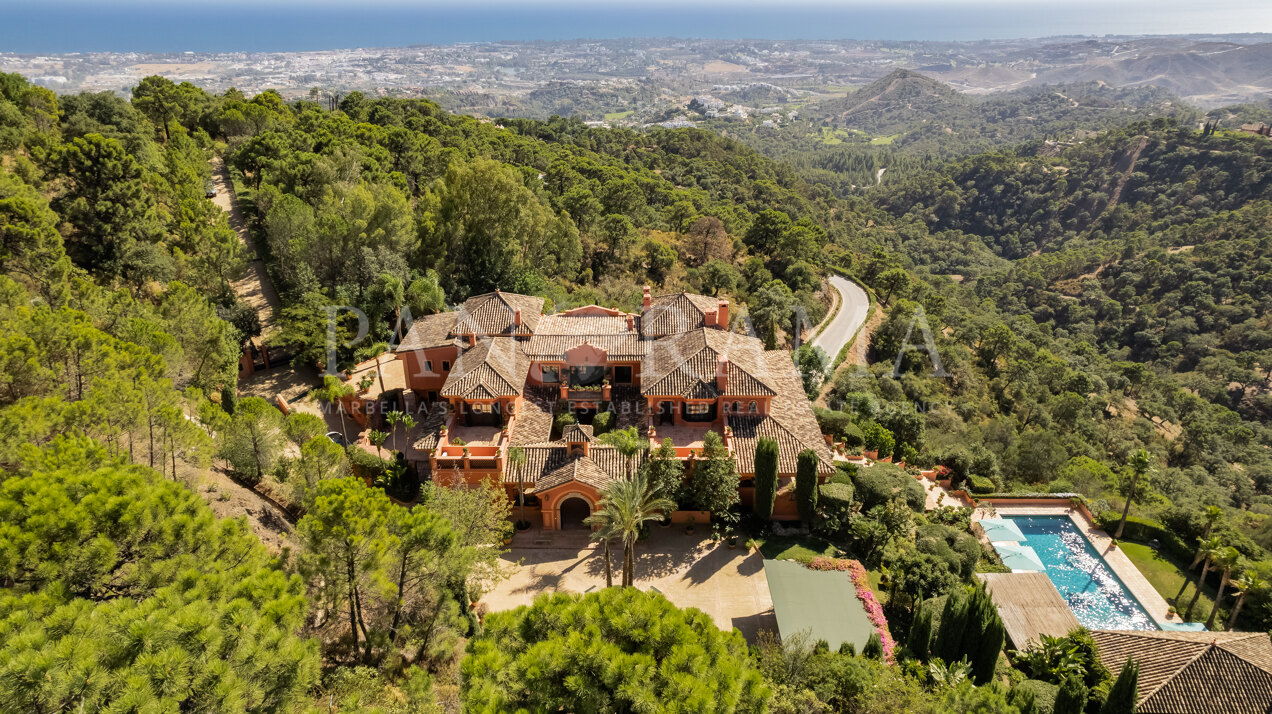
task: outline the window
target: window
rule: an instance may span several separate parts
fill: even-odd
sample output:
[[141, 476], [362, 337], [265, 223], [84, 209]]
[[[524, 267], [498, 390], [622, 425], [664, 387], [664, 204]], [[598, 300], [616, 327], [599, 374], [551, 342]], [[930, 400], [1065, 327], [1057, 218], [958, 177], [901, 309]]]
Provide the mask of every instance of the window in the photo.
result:
[[433, 366], [431, 360], [425, 360], [425, 371], [431, 373], [433, 370]]
[[633, 370], [631, 366], [615, 366], [613, 369], [613, 382], [617, 384], [629, 384], [632, 382], [633, 374]]
[[485, 413], [487, 408], [486, 404], [480, 403], [472, 404], [472, 409], [474, 413], [481, 414]]
[[749, 405], [749, 412], [752, 414], [758, 414], [758, 405], [757, 401], [752, 400]]
[[450, 365], [449, 361], [443, 361], [442, 364], [442, 371], [447, 373], [450, 369]]
[[686, 406], [686, 413], [690, 415], [701, 415], [709, 412], [709, 405], [702, 403], [688, 403]]
[[554, 384], [560, 382], [560, 368], [555, 366], [551, 367], [541, 367], [541, 381], [546, 384]]

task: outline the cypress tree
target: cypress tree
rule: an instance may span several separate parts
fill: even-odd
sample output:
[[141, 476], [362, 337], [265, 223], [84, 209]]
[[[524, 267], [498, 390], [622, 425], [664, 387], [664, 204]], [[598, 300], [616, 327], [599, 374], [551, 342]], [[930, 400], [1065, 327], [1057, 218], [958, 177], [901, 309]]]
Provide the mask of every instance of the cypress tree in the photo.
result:
[[992, 680], [1005, 640], [1005, 628], [990, 596], [982, 584], [978, 583], [971, 593], [968, 621], [964, 637], [975, 683], [979, 685], [985, 684]]
[[1083, 714], [1088, 698], [1088, 691], [1086, 686], [1079, 677], [1067, 677], [1060, 687], [1054, 705], [1053, 714]]
[[797, 462], [796, 483], [796, 493], [797, 507], [802, 524], [807, 527], [811, 527], [815, 524], [817, 501], [817, 469], [819, 461], [815, 452], [810, 449], [805, 449], [799, 453]]
[[920, 603], [907, 640], [907, 647], [912, 655], [921, 661], [925, 662], [929, 659], [933, 636], [934, 614], [934, 607], [930, 602], [925, 601]]
[[960, 587], [951, 591], [946, 600], [934, 644], [931, 648], [931, 654], [939, 657], [947, 663], [957, 661], [963, 657], [964, 638], [969, 616], [969, 604], [966, 590]]
[[775, 503], [778, 480], [778, 465], [779, 449], [776, 441], [768, 438], [761, 438], [756, 445], [755, 454], [755, 494], [753, 507], [756, 514], [762, 519], [766, 521], [771, 519]]
[[870, 637], [862, 651], [862, 656], [871, 659], [882, 660], [884, 655], [881, 637], [877, 630]]
[[1136, 709], [1137, 689], [1139, 666], [1133, 659], [1128, 659], [1124, 664], [1116, 680], [1109, 691], [1108, 697], [1100, 710], [1100, 714], [1135, 714]]

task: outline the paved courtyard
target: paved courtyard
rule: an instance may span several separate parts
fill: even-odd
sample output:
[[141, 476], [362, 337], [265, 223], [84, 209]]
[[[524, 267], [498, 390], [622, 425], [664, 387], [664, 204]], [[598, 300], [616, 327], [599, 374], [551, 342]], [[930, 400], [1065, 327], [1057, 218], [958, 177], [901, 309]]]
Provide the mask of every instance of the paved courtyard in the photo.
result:
[[[733, 550], [702, 535], [686, 536], [679, 525], [668, 528], [653, 526], [649, 538], [636, 549], [636, 588], [643, 590], [657, 590], [679, 607], [695, 607], [709, 614], [722, 629], [737, 628], [752, 643], [760, 630], [776, 631], [776, 623], [761, 554], [746, 550], [741, 543]], [[500, 611], [531, 603], [539, 593], [558, 591], [576, 593], [591, 592], [605, 587], [602, 549], [588, 541], [587, 530], [547, 532], [534, 528], [517, 534], [509, 553], [503, 558], [513, 574], [480, 600], [489, 611]], [[621, 547], [616, 545], [611, 554], [616, 584], [621, 570]]]

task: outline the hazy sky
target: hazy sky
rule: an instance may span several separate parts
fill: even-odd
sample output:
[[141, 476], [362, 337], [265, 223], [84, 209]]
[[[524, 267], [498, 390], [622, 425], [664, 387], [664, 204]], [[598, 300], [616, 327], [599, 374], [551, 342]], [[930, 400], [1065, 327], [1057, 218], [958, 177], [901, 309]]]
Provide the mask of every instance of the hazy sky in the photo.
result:
[[210, 0], [206, 3], [147, 0], [0, 0], [0, 52], [128, 51], [293, 50], [481, 41], [635, 37], [813, 39], [964, 40], [1072, 35], [1272, 32], [1272, 0], [977, 0], [798, 0], [795, 4], [749, 0], [588, 0], [560, 0], [548, 3], [473, 0]]

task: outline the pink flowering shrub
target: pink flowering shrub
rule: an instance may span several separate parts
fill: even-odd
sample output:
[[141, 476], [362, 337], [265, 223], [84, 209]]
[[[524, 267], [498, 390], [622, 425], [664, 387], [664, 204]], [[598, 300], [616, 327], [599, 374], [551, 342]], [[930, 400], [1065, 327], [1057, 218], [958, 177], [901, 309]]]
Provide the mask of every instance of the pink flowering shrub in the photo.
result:
[[822, 571], [845, 571], [849, 573], [856, 590], [856, 594], [865, 609], [867, 616], [874, 625], [882, 641], [885, 661], [892, 663], [894, 659], [894, 651], [896, 644], [890, 633], [885, 615], [870, 586], [866, 569], [856, 560], [830, 558], [817, 556], [806, 564], [810, 569]]

